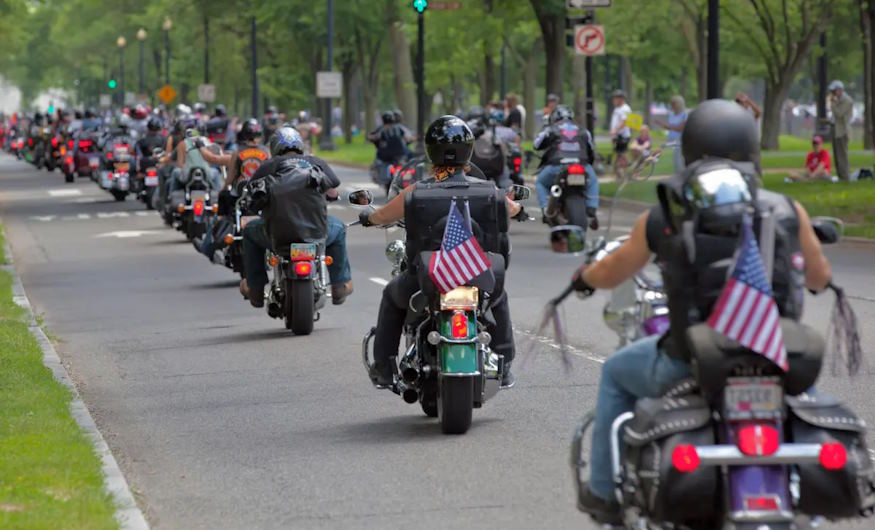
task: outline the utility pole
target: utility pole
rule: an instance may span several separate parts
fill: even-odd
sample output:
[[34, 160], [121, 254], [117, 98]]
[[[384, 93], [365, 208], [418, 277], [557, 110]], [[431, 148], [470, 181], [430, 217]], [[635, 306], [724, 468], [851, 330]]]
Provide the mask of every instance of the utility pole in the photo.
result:
[[162, 27], [164, 31], [165, 49], [165, 84], [170, 85], [170, 41], [169, 32], [172, 28], [172, 20], [168, 15], [163, 22]]
[[256, 32], [256, 19], [254, 13], [251, 18], [251, 73], [252, 95], [252, 116], [257, 117], [258, 115], [258, 106], [259, 92], [257, 74], [257, 55]]
[[[323, 109], [323, 122], [322, 133], [319, 145], [320, 150], [334, 150], [336, 149], [331, 132], [332, 126], [332, 100], [329, 98], [325, 98]], [[326, 71], [333, 71], [333, 45], [334, 23], [334, 0], [327, 0], [327, 35], [326, 52], [327, 58], [326, 63]]]
[[[594, 139], [595, 135], [594, 95], [593, 82], [593, 59], [591, 55], [587, 55], [585, 59], [585, 70], [586, 82], [585, 91], [586, 125], [588, 130]], [[585, 13], [589, 19], [591, 24], [595, 24], [595, 14], [594, 10], [589, 10]]]
[[719, 0], [708, 0], [708, 25], [707, 76], [707, 99], [713, 99], [720, 98], [719, 71]]
[[820, 34], [820, 41], [821, 53], [818, 58], [817, 65], [818, 86], [817, 109], [818, 127], [814, 128], [819, 134], [823, 134], [825, 129], [823, 125], [827, 116], [826, 108], [827, 86], [827, 53], [826, 49], [827, 43], [827, 36], [825, 31]]
[[424, 25], [424, 10], [418, 12], [417, 18], [418, 28], [417, 40], [418, 44], [416, 77], [417, 87], [417, 153], [424, 153], [425, 113], [426, 113], [425, 94], [424, 86], [425, 74]]
[[137, 38], [139, 42], [138, 72], [138, 94], [143, 96], [144, 92], [144, 42], [147, 36], [146, 29], [140, 28], [137, 33]]

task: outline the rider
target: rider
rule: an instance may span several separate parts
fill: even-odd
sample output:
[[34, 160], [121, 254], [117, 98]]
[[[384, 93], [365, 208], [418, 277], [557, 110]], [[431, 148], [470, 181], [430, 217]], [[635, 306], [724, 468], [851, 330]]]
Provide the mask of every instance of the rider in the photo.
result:
[[[391, 224], [404, 218], [405, 197], [416, 188], [437, 183], [455, 184], [468, 181], [484, 182], [466, 174], [470, 169], [469, 162], [473, 151], [474, 135], [465, 122], [456, 116], [444, 116], [432, 123], [424, 136], [428, 158], [433, 164], [431, 177], [405, 189], [387, 204], [378, 210], [366, 209], [360, 212], [359, 219], [363, 226]], [[379, 311], [374, 346], [374, 364], [370, 375], [375, 384], [389, 387], [394, 381], [395, 363], [409, 299], [419, 288], [417, 276], [408, 270], [396, 276], [384, 289]], [[502, 386], [511, 386], [513, 382], [510, 367], [515, 351], [507, 297], [502, 289], [497, 289], [494, 295], [495, 302], [491, 309], [496, 322], [493, 338], [493, 349], [504, 356], [506, 366]], [[520, 213], [520, 205], [508, 199], [508, 210], [511, 218]], [[496, 278], [496, 285], [503, 285], [502, 279]], [[506, 233], [501, 236], [506, 241]]]
[[822, 290], [830, 280], [830, 268], [804, 208], [788, 197], [759, 188], [754, 164], [759, 148], [757, 127], [751, 115], [739, 106], [727, 100], [710, 100], [699, 105], [689, 116], [681, 141], [687, 169], [659, 186], [660, 203], [638, 218], [627, 241], [603, 260], [577, 270], [572, 278], [576, 290], [590, 295], [595, 289], [611, 289], [633, 277], [649, 263], [654, 253], [661, 268], [670, 311], [671, 330], [663, 336], [645, 338], [624, 347], [605, 362], [598, 392], [592, 442], [590, 482], [581, 491], [577, 506], [601, 522], [614, 523], [620, 520], [619, 506], [614, 498], [610, 458], [610, 433], [612, 421], [622, 413], [633, 410], [637, 398], [658, 397], [672, 385], [690, 375], [689, 352], [682, 330], [708, 317], [724, 285], [745, 216], [754, 211], [771, 210], [776, 222], [772, 287], [780, 315], [797, 321], [801, 317], [803, 286], [815, 291]]
[[588, 130], [582, 130], [573, 122], [574, 112], [564, 105], [558, 105], [549, 116], [549, 125], [538, 134], [533, 143], [534, 149], [543, 151], [536, 186], [538, 201], [542, 211], [543, 221], [548, 222], [546, 213], [550, 198], [550, 188], [554, 183], [562, 168], [560, 161], [565, 158], [577, 158], [583, 164], [588, 176], [586, 194], [586, 213], [590, 220], [589, 226], [594, 230], [598, 229], [597, 209], [599, 200], [599, 186], [598, 179], [592, 165], [595, 159], [595, 149], [592, 137]]
[[482, 107], [477, 106], [469, 110], [468, 123], [475, 136], [474, 150], [472, 156], [472, 162], [483, 172], [487, 179], [494, 181], [499, 188], [508, 189], [512, 184], [507, 163], [507, 159], [509, 155], [509, 144], [519, 144], [519, 137], [514, 130], [503, 125], [504, 118], [502, 110], [493, 109], [488, 116]]
[[154, 158], [153, 153], [154, 149], [160, 149], [164, 144], [164, 139], [161, 133], [163, 127], [160, 119], [154, 116], [150, 116], [147, 122], [147, 133], [135, 143], [135, 152], [139, 171], [143, 171], [144, 164]]
[[211, 141], [219, 145], [224, 148], [227, 146], [227, 136], [229, 125], [226, 108], [223, 104], [217, 104], [214, 111], [214, 116], [209, 119], [206, 123], [206, 132]]
[[[305, 156], [303, 143], [298, 132], [290, 126], [282, 126], [272, 135], [269, 141], [271, 156], [270, 160], [260, 166], [250, 180], [254, 181], [268, 177], [282, 171], [287, 166], [293, 166], [303, 161], [319, 168], [324, 172], [330, 188], [326, 192], [327, 200], [336, 200], [338, 196], [337, 188], [340, 184], [340, 180], [325, 161], [315, 156]], [[259, 218], [249, 222], [243, 229], [243, 259], [246, 278], [240, 284], [241, 295], [248, 299], [253, 307], [264, 307], [264, 287], [268, 281], [264, 265], [264, 252], [271, 246], [269, 237], [264, 227], [263, 219]], [[326, 238], [326, 255], [332, 258], [332, 264], [328, 268], [331, 285], [332, 304], [341, 305], [353, 291], [350, 266], [346, 249], [346, 226], [338, 218], [329, 215]]]
[[267, 139], [271, 138], [273, 134], [278, 128], [280, 124], [280, 119], [276, 105], [269, 105], [266, 110], [262, 122], [262, 129], [264, 132], [264, 138]]
[[402, 126], [396, 123], [393, 112], [387, 111], [381, 115], [382, 125], [367, 135], [367, 140], [375, 144], [376, 148], [376, 154], [374, 165], [377, 169], [380, 182], [387, 185], [390, 181], [389, 168], [392, 164], [407, 156], [407, 144], [413, 141], [412, 137], [407, 134]]

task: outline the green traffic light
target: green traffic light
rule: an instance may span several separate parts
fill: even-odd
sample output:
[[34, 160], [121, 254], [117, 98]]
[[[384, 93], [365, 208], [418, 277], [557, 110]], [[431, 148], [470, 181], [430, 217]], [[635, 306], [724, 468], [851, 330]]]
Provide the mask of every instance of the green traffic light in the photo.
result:
[[54, 106], [50, 105], [48, 108], [48, 114], [54, 114], [55, 110]]
[[116, 80], [114, 79], [110, 79], [108, 82], [108, 87], [111, 89], [115, 89], [117, 85]]
[[413, 6], [414, 8], [417, 12], [422, 13], [427, 9], [428, 5], [428, 4], [427, 0], [414, 0], [413, 2]]

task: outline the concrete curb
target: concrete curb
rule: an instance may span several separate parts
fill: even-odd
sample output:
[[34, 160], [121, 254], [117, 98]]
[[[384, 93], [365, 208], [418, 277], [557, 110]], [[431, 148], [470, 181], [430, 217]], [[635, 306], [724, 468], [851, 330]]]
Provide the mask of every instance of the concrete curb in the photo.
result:
[[74, 421], [90, 440], [95, 452], [100, 458], [105, 488], [113, 498], [116, 506], [114, 515], [122, 530], [149, 530], [149, 526], [143, 514], [137, 505], [129, 486], [112, 453], [68, 374], [51, 342], [37, 322], [20, 278], [14, 266], [14, 260], [8, 240], [4, 240], [4, 251], [8, 263], [1, 267], [12, 275], [12, 289], [14, 302], [27, 310], [28, 326], [38, 343], [43, 353], [43, 363], [52, 373], [55, 379], [69, 389], [72, 395], [70, 410]]

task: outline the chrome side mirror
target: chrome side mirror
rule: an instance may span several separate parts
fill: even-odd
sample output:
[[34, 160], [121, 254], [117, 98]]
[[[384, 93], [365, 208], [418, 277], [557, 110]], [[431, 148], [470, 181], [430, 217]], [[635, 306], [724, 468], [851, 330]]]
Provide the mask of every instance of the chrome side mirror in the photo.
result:
[[584, 229], [578, 226], [570, 225], [563, 225], [552, 228], [550, 237], [551, 247], [554, 253], [576, 253], [583, 252], [586, 248], [586, 233]]
[[507, 197], [514, 201], [525, 201], [531, 196], [531, 192], [529, 188], [525, 186], [521, 185], [512, 185], [508, 190]]
[[812, 218], [812, 226], [817, 237], [822, 244], [832, 244], [837, 242], [842, 238], [844, 225], [843, 221], [837, 218], [820, 216]]
[[374, 200], [373, 193], [369, 190], [361, 189], [351, 192], [348, 196], [348, 200], [349, 204], [353, 205], [362, 206], [367, 206], [372, 204]]

